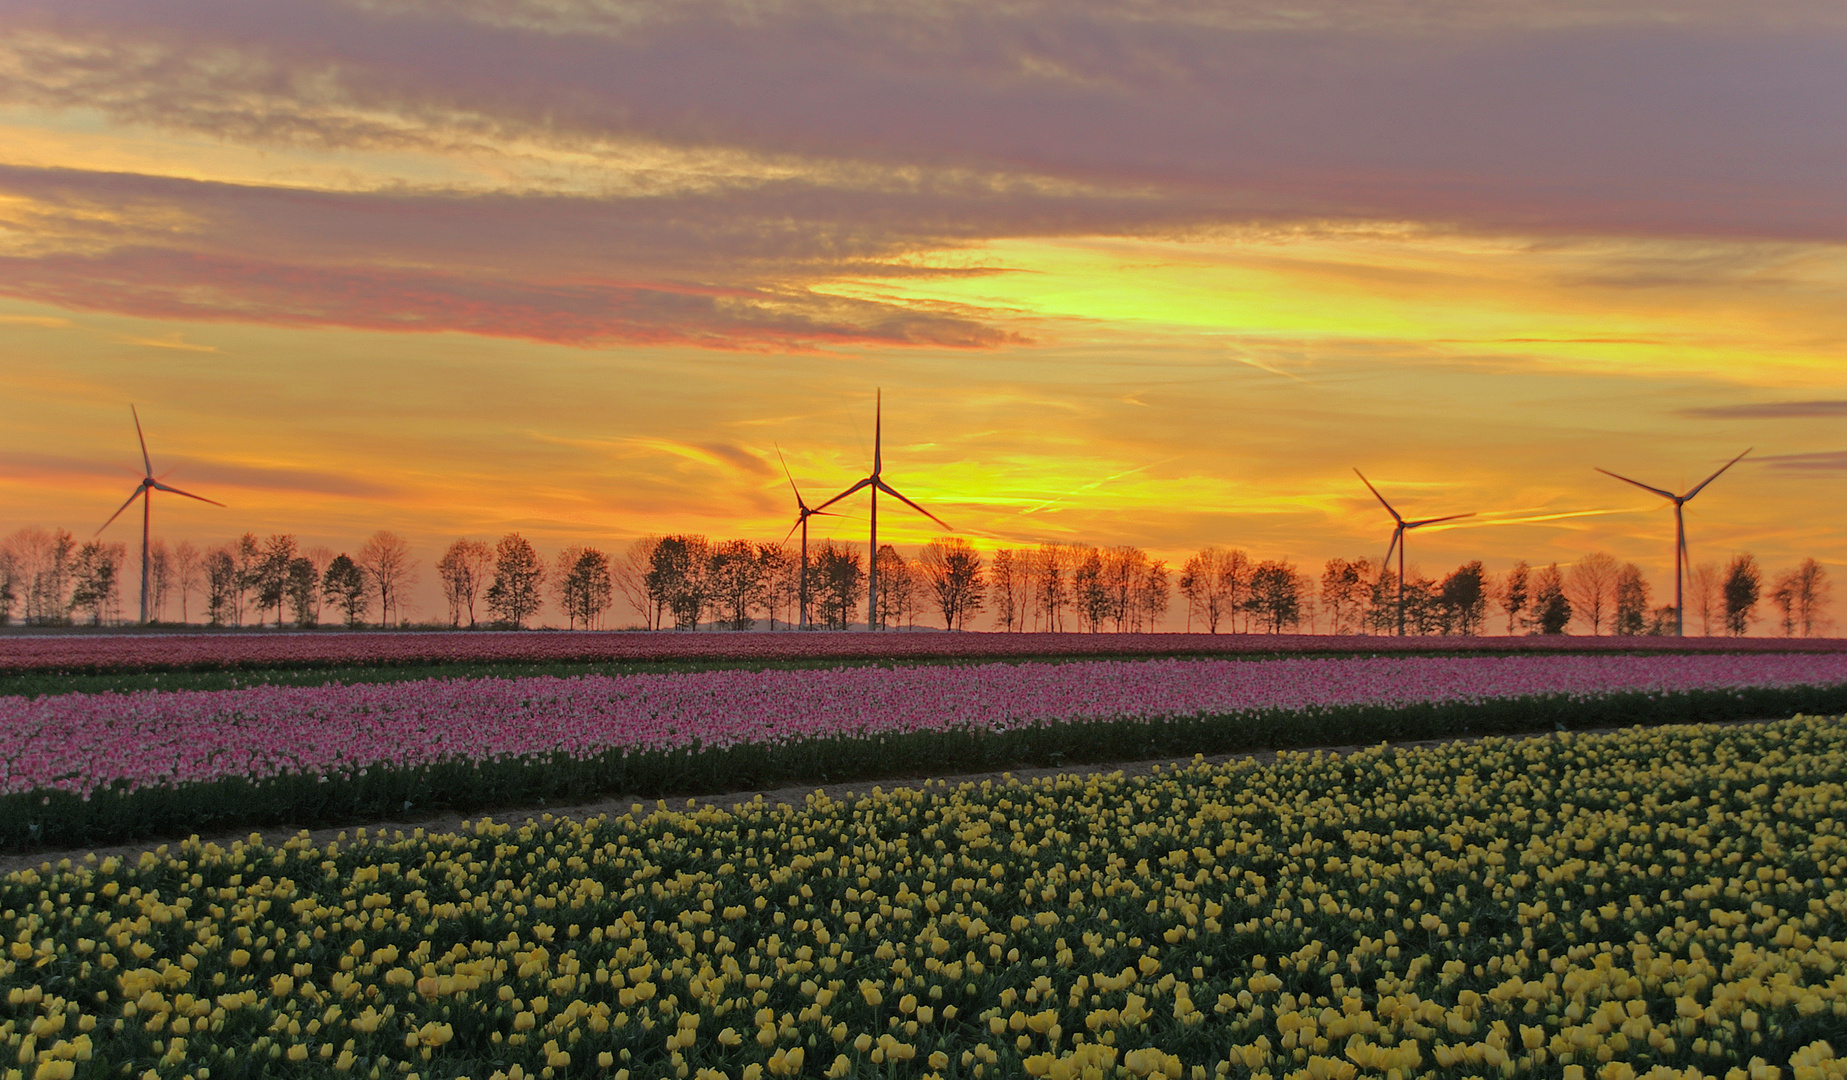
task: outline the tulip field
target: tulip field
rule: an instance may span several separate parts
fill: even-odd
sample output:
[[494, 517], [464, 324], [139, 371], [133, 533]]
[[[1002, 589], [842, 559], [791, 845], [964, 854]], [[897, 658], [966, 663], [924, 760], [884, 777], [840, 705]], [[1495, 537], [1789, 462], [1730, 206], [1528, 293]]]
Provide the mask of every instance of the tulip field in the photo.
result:
[[1411, 637], [1248, 634], [884, 633], [634, 633], [630, 632], [266, 633], [253, 634], [170, 634], [20, 637], [9, 640], [0, 652], [0, 675], [30, 672], [87, 673], [310, 669], [397, 666], [590, 663], [816, 663], [866, 661], [985, 660], [1064, 658], [1331, 654], [1728, 653], [1847, 653], [1847, 640], [1826, 638], [1514, 637]]
[[89, 843], [253, 824], [308, 824], [629, 793], [682, 794], [897, 775], [933, 775], [1017, 765], [1120, 760], [1262, 747], [1364, 744], [1431, 736], [1847, 710], [1847, 652], [1821, 654], [1533, 655], [1298, 658], [1263, 661], [1166, 660], [729, 670], [560, 678], [437, 680], [220, 690], [0, 697], [0, 847]]
[[677, 811], [656, 805], [605, 818], [470, 822], [451, 834], [360, 832], [329, 843], [177, 843], [132, 859], [66, 859], [0, 878], [0, 1065], [10, 1077], [470, 1077], [751, 1078], [1265, 1077], [1275, 1080], [1703, 1077], [1820, 1079], [1847, 1076], [1847, 861], [1847, 723], [1800, 717], [1748, 726], [1689, 725], [1278, 757], [1129, 778], [1114, 774], [884, 791], [848, 798]]

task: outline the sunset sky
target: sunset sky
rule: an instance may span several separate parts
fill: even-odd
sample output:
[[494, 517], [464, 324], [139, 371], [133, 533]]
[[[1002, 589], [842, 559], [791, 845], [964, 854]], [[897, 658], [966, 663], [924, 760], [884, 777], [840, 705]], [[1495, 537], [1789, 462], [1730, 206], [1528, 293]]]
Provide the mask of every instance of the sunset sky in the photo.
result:
[[[1595, 549], [1640, 563], [1671, 602], [1672, 518], [1666, 502], [1592, 471], [1598, 465], [1662, 487], [1689, 487], [1747, 446], [1756, 450], [1688, 508], [1695, 562], [1751, 550], [1771, 572], [1809, 556], [1847, 572], [1847, 7], [1828, 2], [1210, 2], [1195, 0], [624, 2], [620, 0], [0, 0], [0, 534], [33, 524], [90, 535], [130, 492], [140, 472], [129, 403], [140, 409], [157, 474], [229, 506], [157, 500], [156, 535], [216, 544], [247, 530], [352, 550], [378, 527], [405, 534], [428, 564], [452, 538], [522, 532], [546, 550], [672, 531], [779, 540], [794, 518], [777, 445], [805, 493], [825, 498], [867, 471], [877, 389], [883, 388], [886, 478], [984, 549], [1054, 540], [1137, 544], [1174, 562], [1213, 542], [1317, 570], [1329, 555], [1380, 557], [1391, 523], [1352, 473], [1357, 465], [1409, 516], [1479, 515], [1414, 537], [1411, 558], [1436, 575], [1463, 561], [1565, 563]], [[939, 534], [924, 518], [881, 512], [881, 537], [912, 546]], [[865, 541], [863, 503], [815, 533]], [[417, 614], [443, 611], [426, 565]], [[106, 535], [138, 545], [139, 523], [122, 520]]]

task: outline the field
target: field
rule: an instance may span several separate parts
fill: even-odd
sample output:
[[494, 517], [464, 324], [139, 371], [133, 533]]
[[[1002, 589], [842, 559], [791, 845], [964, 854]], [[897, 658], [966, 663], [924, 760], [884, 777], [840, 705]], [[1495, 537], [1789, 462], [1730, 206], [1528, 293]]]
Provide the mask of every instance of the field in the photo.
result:
[[[449, 835], [357, 828], [331, 844], [170, 841], [136, 859], [67, 858], [0, 879], [0, 1065], [10, 1076], [717, 1077], [1268, 1077], [1272, 1080], [1500, 1076], [1847, 1076], [1847, 888], [1847, 722], [1820, 716], [1747, 724], [1660, 724], [1688, 712], [1737, 716], [1843, 693], [1847, 657], [1835, 652], [1326, 657], [1296, 658], [787, 668], [0, 698], [9, 736], [0, 826], [73, 821], [95, 830], [121, 812], [183, 814], [267, 797], [279, 800], [317, 789], [399, 798], [408, 783], [447, 776], [517, 795], [522, 777], [573, 768], [584, 786], [726, 779], [713, 765], [941, 774], [958, 753], [990, 764], [1053, 746], [1105, 753], [1157, 741], [1398, 740], [1439, 728], [1546, 730], [1544, 735], [1193, 766], [1147, 777], [1077, 773], [1025, 783], [913, 784], [848, 798], [677, 811], [652, 800], [603, 819], [480, 819]], [[1614, 716], [1653, 724], [1604, 735], [1561, 731]]]

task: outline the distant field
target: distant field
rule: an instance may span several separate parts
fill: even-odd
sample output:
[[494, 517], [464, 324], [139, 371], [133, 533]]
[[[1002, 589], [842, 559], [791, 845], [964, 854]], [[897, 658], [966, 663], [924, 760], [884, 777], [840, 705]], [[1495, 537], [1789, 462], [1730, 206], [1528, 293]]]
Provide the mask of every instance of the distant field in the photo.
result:
[[457, 665], [662, 664], [682, 665], [894, 661], [1042, 659], [1098, 657], [1443, 654], [1614, 653], [1847, 653], [1847, 639], [1597, 637], [1415, 637], [1296, 635], [1124, 634], [1029, 634], [918, 632], [865, 633], [581, 632], [411, 632], [305, 633], [249, 631], [238, 633], [11, 635], [0, 638], [0, 676], [31, 673], [100, 674]]

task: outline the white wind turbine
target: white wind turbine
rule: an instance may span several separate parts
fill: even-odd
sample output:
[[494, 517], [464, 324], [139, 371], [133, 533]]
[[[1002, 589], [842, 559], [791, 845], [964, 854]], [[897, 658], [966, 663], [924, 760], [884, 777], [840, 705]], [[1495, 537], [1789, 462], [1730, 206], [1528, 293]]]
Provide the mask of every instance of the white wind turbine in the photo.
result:
[[807, 630], [808, 601], [808, 519], [814, 515], [836, 516], [818, 509], [807, 506], [787, 467], [779, 446], [777, 447], [778, 456], [796, 499], [798, 510], [797, 520], [785, 537], [785, 541], [798, 527], [801, 531], [801, 560], [799, 574], [798, 602], [799, 606], [798, 629]]
[[1355, 473], [1393, 517], [1395, 524], [1391, 542], [1381, 564], [1381, 575], [1389, 564], [1394, 548], [1399, 555], [1397, 612], [1398, 636], [1405, 636], [1405, 534], [1412, 529], [1447, 521], [1474, 516], [1474, 512], [1417, 520], [1406, 520], [1397, 512], [1356, 468]]
[[144, 625], [149, 621], [151, 490], [161, 490], [223, 507], [224, 504], [169, 486], [154, 477], [145, 441], [135, 408], [131, 404], [131, 414], [134, 419], [144, 463], [144, 477], [128, 500], [95, 532], [97, 536], [138, 498], [144, 502], [140, 611], [140, 623]]
[[1653, 487], [1598, 467], [1596, 471], [1657, 494], [1673, 503], [1676, 528], [1676, 545], [1675, 549], [1676, 567], [1676, 636], [1684, 636], [1683, 587], [1684, 563], [1688, 560], [1682, 507], [1716, 478], [1749, 453], [1754, 448], [1748, 448], [1686, 493], [1677, 495], [1665, 490]]
[[880, 426], [882, 414], [882, 390], [880, 390], [875, 407], [875, 447], [872, 473], [844, 491], [816, 507], [815, 513], [864, 488], [872, 488], [871, 505], [870, 553], [868, 579], [868, 630], [877, 630], [876, 608], [878, 592], [877, 565], [877, 501], [880, 490], [898, 499], [946, 530], [951, 529], [948, 525], [886, 483], [882, 478], [882, 467]]

